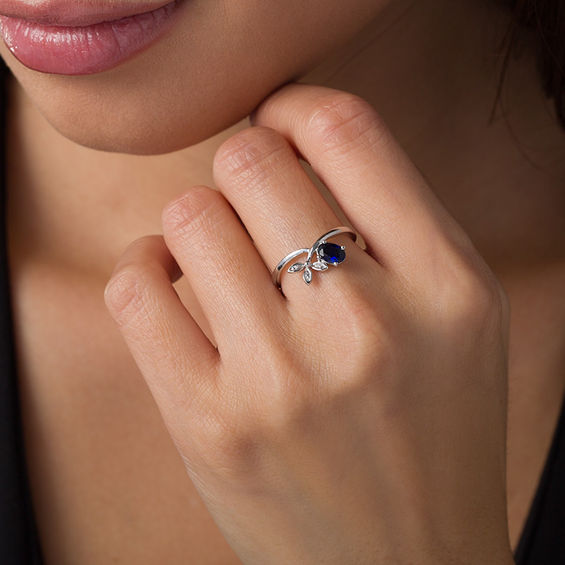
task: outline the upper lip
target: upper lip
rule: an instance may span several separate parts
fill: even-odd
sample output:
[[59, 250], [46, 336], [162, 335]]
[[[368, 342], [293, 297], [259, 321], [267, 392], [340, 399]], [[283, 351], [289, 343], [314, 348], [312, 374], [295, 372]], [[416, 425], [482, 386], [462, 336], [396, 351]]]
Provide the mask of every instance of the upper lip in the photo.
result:
[[142, 0], [138, 2], [129, 0], [87, 0], [0, 0], [0, 15], [27, 20], [31, 22], [46, 25], [75, 27], [92, 25], [106, 21], [112, 21], [156, 10], [173, 2], [169, 0]]

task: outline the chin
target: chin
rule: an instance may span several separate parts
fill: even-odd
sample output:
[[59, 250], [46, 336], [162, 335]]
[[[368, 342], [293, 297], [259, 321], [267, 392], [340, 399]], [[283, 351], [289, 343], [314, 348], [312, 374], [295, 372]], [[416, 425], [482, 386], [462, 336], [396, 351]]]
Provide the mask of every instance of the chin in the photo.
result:
[[81, 103], [69, 104], [66, 97], [61, 109], [56, 102], [41, 106], [40, 111], [49, 124], [67, 139], [82, 146], [99, 151], [137, 155], [160, 155], [180, 150], [199, 143], [230, 127], [246, 117], [260, 100], [224, 109], [220, 113], [213, 105], [208, 111], [200, 109], [198, 104], [193, 105], [187, 102], [179, 120], [179, 114], [170, 114], [151, 102], [141, 105], [123, 104], [112, 104], [112, 110], [89, 102], [87, 107], [83, 112]]
[[[193, 89], [175, 87], [170, 80], [143, 80], [142, 76], [124, 77], [123, 72], [118, 81], [111, 71], [103, 75], [69, 77], [39, 73], [8, 62], [25, 95], [51, 126], [66, 138], [75, 143], [99, 151], [140, 155], [157, 155], [173, 152], [199, 143], [230, 127], [245, 118], [273, 88], [272, 85], [246, 84], [195, 84]], [[281, 77], [280, 86], [287, 81]]]
[[73, 142], [100, 151], [146, 155], [169, 153], [202, 142], [245, 118], [270, 93], [289, 81], [297, 80], [330, 52], [369, 22], [385, 0], [353, 0], [356, 10], [338, 0], [313, 0], [307, 3], [297, 0], [282, 3], [274, 0], [257, 0], [210, 2], [203, 0], [185, 1], [175, 24], [168, 33], [145, 50], [111, 68], [90, 74], [61, 74], [35, 71], [24, 65], [0, 40], [0, 54], [12, 71], [28, 98], [54, 129]]
[[2, 44], [0, 53], [28, 99], [52, 127], [65, 137], [82, 146], [101, 151], [142, 155], [155, 155], [173, 152], [202, 142], [245, 118], [270, 92], [291, 79], [289, 67], [273, 67], [270, 73], [255, 73], [252, 60], [243, 74], [231, 65], [212, 73], [196, 59], [185, 63], [170, 54], [175, 52], [163, 46], [116, 67], [100, 73], [74, 76], [38, 72], [23, 65]]

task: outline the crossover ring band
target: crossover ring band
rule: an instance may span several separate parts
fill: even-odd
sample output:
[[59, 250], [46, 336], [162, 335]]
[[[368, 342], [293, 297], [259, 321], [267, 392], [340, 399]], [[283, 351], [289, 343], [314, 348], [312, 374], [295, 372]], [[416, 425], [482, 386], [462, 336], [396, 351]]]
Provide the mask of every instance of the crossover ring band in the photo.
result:
[[[327, 232], [317, 239], [310, 248], [298, 249], [290, 253], [283, 258], [272, 271], [272, 279], [274, 284], [281, 290], [281, 285], [280, 280], [282, 271], [289, 262], [300, 255], [307, 253], [307, 256], [304, 262], [295, 262], [286, 271], [290, 273], [303, 272], [303, 279], [306, 284], [310, 284], [312, 280], [312, 270], [319, 271], [323, 271], [327, 270], [329, 265], [337, 266], [345, 260], [345, 246], [332, 243], [327, 243], [327, 239], [341, 233], [346, 233], [352, 236], [354, 242], [357, 238], [357, 233], [352, 229], [347, 226], [339, 226]], [[312, 260], [315, 252], [317, 260]]]

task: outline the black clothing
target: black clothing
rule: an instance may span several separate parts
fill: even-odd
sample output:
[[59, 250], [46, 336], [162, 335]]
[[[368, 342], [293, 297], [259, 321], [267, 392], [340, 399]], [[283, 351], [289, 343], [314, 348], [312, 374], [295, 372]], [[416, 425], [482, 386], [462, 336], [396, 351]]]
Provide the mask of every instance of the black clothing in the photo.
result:
[[565, 405], [562, 399], [562, 406], [552, 443], [537, 490], [518, 544], [515, 553], [516, 565], [565, 565]]
[[[42, 565], [42, 560], [33, 513], [33, 507], [29, 491], [23, 446], [18, 396], [17, 371], [12, 328], [12, 320], [6, 242], [4, 169], [5, 147], [1, 141], [0, 152], [0, 362], [0, 565]], [[565, 408], [564, 404], [558, 423], [549, 455], [515, 555], [517, 565], [565, 565]], [[0, 130], [5, 133], [6, 100], [0, 98]], [[0, 73], [7, 72], [0, 60]]]
[[5, 140], [7, 107], [5, 94], [6, 78], [8, 70], [0, 60], [0, 254], [0, 565], [39, 565], [43, 562], [33, 515], [32, 504], [27, 477], [24, 455], [18, 395], [16, 359], [14, 344], [7, 256], [5, 210], [6, 206], [5, 175]]

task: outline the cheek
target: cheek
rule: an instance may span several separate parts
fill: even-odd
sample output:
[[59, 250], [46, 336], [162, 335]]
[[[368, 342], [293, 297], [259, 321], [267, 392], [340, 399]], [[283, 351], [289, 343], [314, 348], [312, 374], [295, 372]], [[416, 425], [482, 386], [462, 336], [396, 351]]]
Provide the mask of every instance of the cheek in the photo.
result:
[[1, 41], [0, 53], [32, 101], [51, 124], [65, 136], [79, 144], [101, 150], [140, 154], [165, 153], [193, 145], [227, 128], [245, 117], [265, 97], [278, 86], [303, 74], [332, 48], [348, 39], [366, 24], [384, 4], [385, 0], [356, 0], [357, 9], [353, 10], [350, 2], [345, 9], [342, 0], [300, 0], [262, 0], [210, 2], [206, 0], [186, 0], [180, 16], [170, 32], [144, 52], [110, 70], [92, 75], [74, 76], [50, 75], [30, 70], [19, 63]]

